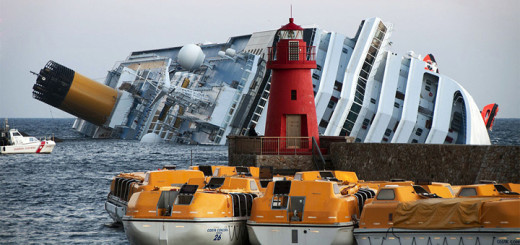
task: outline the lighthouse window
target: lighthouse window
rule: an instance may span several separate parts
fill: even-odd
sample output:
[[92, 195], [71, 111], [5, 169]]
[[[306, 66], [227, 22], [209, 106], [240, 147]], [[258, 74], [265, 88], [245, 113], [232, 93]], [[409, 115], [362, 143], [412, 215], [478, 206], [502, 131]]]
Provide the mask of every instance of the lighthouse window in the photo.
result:
[[291, 100], [296, 100], [297, 98], [297, 91], [295, 90], [291, 90]]
[[299, 42], [295, 41], [290, 41], [289, 44], [289, 60], [299, 60]]

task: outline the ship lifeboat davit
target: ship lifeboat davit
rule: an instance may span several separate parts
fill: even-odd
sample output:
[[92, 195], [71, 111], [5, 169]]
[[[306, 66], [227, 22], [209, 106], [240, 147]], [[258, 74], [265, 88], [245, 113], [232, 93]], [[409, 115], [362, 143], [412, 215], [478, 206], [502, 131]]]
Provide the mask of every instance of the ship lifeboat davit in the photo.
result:
[[485, 106], [481, 112], [481, 114], [482, 116], [487, 129], [490, 130], [492, 130], [494, 120], [499, 111], [498, 104], [494, 103], [493, 104], [489, 104]]

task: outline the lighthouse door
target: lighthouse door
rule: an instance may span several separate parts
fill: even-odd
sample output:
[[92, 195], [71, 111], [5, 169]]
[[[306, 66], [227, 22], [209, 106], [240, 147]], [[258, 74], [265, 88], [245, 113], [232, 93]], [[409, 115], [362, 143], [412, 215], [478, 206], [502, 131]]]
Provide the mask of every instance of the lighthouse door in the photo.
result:
[[300, 148], [300, 144], [301, 128], [301, 115], [286, 115], [286, 130], [287, 144], [287, 148]]

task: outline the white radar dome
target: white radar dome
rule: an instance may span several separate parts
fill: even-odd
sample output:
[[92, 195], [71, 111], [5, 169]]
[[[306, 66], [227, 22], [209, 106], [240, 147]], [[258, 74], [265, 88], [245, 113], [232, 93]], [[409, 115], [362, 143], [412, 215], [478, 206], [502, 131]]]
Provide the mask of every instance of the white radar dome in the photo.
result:
[[191, 70], [199, 68], [202, 64], [205, 58], [205, 55], [200, 47], [194, 44], [187, 44], [181, 48], [177, 57], [178, 62], [184, 69]]
[[147, 133], [141, 138], [140, 142], [143, 143], [159, 143], [163, 142], [163, 139], [158, 135], [154, 133]]

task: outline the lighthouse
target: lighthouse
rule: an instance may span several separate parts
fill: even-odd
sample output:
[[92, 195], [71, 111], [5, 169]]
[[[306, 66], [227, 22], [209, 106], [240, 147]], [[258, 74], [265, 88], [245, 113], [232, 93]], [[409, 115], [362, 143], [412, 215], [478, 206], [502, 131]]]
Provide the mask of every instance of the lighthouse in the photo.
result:
[[272, 70], [268, 112], [267, 113], [265, 136], [270, 137], [278, 137], [287, 139], [286, 143], [279, 147], [296, 148], [308, 148], [312, 147], [310, 141], [306, 141], [305, 138], [310, 140], [313, 136], [318, 143], [319, 137], [311, 74], [311, 69], [316, 68], [315, 53], [315, 47], [307, 45], [303, 38], [303, 28], [295, 24], [293, 18], [289, 18], [289, 23], [278, 30], [278, 34], [279, 40], [275, 47], [269, 47], [268, 56], [267, 68]]

